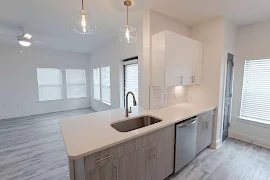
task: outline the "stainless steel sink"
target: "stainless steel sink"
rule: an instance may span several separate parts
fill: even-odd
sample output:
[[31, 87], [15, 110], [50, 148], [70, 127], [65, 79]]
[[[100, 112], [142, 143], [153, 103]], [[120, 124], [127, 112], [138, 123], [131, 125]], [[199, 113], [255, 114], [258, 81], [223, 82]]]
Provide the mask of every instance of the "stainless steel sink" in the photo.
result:
[[162, 121], [162, 120], [149, 116], [141, 116], [143, 117], [139, 117], [131, 119], [130, 119], [123, 121], [112, 124], [111, 125], [113, 128], [120, 132], [127, 132], [138, 129], [154, 124]]

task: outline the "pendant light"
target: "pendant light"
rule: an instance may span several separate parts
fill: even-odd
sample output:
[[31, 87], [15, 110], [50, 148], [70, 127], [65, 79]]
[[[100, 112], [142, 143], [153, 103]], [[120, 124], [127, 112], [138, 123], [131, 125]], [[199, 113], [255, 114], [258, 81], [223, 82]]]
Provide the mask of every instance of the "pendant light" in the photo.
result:
[[82, 10], [74, 17], [72, 22], [71, 29], [75, 32], [79, 34], [86, 34], [91, 35], [96, 33], [96, 25], [94, 20], [93, 17], [84, 10], [84, 0], [82, 0]]
[[132, 7], [132, 1], [128, 0], [125, 0], [124, 3], [125, 7], [126, 5], [127, 11], [127, 22], [126, 26], [125, 26], [121, 28], [120, 27], [120, 32], [119, 37], [121, 42], [131, 43], [136, 41], [137, 39], [137, 33], [136, 29], [130, 26], [129, 23], [129, 14], [128, 9], [131, 5]]

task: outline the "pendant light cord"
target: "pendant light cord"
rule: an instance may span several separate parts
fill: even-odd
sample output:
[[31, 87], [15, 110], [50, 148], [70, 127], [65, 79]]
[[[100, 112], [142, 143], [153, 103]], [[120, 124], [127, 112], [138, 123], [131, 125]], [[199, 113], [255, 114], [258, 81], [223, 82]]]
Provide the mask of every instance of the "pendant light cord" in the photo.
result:
[[127, 27], [129, 26], [128, 23], [129, 25], [129, 20], [128, 7], [130, 6], [127, 6]]
[[84, 0], [82, 0], [82, 11], [84, 11]]

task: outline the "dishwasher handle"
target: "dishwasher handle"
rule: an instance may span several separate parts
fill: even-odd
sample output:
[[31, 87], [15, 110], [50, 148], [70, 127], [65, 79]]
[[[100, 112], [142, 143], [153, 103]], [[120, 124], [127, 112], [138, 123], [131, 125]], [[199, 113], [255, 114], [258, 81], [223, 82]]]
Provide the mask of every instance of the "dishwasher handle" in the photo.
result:
[[187, 127], [192, 125], [196, 123], [197, 118], [195, 118], [191, 120], [180, 124], [176, 126], [179, 128]]

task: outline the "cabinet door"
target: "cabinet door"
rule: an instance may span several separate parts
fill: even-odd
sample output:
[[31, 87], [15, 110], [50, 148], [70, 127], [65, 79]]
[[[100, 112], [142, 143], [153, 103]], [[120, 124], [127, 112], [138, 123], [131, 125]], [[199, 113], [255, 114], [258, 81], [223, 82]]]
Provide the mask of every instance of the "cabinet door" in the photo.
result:
[[157, 178], [155, 179], [159, 180], [163, 180], [173, 173], [174, 169], [174, 154], [175, 134], [175, 125], [174, 125], [164, 128], [164, 134], [161, 139], [157, 142]]
[[120, 158], [119, 157], [118, 164], [119, 169], [118, 172], [119, 172], [118, 176], [118, 180], [137, 180], [136, 159], [136, 151], [135, 151], [131, 153]]
[[118, 178], [118, 165], [117, 160], [114, 161], [109, 163], [95, 169], [89, 172], [89, 175], [87, 180], [117, 180]]
[[152, 55], [151, 59], [152, 63], [151, 62], [152, 68], [152, 85], [155, 86], [159, 86], [164, 87], [165, 85], [165, 60], [166, 62], [165, 55], [165, 36], [166, 32], [164, 31], [165, 32], [161, 32], [152, 36]]
[[165, 72], [166, 76], [165, 80], [166, 86], [172, 86], [187, 85], [191, 83], [192, 69], [192, 63], [191, 44], [191, 40], [188, 38], [177, 34], [172, 32], [166, 31], [166, 57], [165, 55], [166, 63], [165, 69], [166, 68]]
[[202, 151], [205, 147], [205, 132], [204, 123], [202, 117], [198, 117], [197, 122], [197, 131], [196, 146], [196, 154], [197, 154]]
[[205, 121], [205, 145], [203, 146], [207, 147], [212, 143], [213, 133], [213, 126], [214, 116], [212, 113], [210, 116], [209, 115]]
[[198, 42], [199, 41], [192, 40], [192, 58], [192, 84], [201, 84], [202, 78], [202, 43]]
[[156, 160], [151, 160], [153, 159], [157, 159], [155, 158], [156, 154], [156, 149], [153, 149], [153, 147], [156, 147], [156, 143], [154, 143], [147, 146], [136, 151], [137, 165], [137, 180], [153, 180], [156, 178], [152, 177], [152, 174], [156, 174], [155, 172], [156, 164]]

